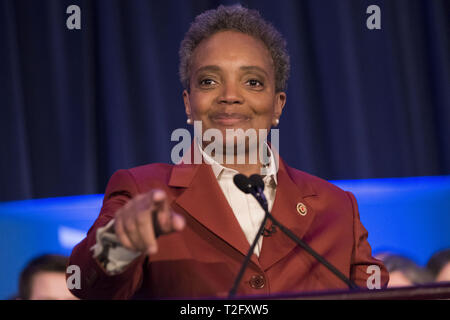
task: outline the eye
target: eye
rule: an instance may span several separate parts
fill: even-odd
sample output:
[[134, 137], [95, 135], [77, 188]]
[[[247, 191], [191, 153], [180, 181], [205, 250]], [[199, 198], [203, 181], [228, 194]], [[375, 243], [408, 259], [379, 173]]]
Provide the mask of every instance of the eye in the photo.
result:
[[260, 81], [256, 79], [251, 79], [246, 82], [249, 86], [257, 88], [259, 87], [263, 87], [264, 84]]
[[208, 78], [204, 79], [203, 79], [199, 82], [201, 86], [211, 86], [217, 84], [217, 82], [215, 80]]

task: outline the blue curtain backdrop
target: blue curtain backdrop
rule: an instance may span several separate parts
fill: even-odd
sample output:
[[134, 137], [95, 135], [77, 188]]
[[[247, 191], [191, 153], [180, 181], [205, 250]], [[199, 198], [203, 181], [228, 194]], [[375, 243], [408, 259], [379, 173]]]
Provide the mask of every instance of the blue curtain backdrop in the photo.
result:
[[[108, 179], [115, 170], [155, 162], [170, 162], [171, 133], [175, 128], [186, 127], [178, 73], [178, 45], [194, 17], [205, 10], [238, 1], [130, 0], [125, 1], [63, 0], [0, 0], [0, 201], [9, 200], [97, 193], [103, 192]], [[292, 166], [327, 179], [346, 179], [450, 174], [450, 1], [428, 0], [331, 0], [289, 1], [254, 0], [240, 2], [247, 7], [257, 9], [283, 33], [287, 40], [292, 63], [287, 104], [280, 125], [281, 155]], [[81, 7], [81, 30], [68, 30], [66, 9], [71, 3]], [[374, 3], [381, 8], [381, 30], [368, 30], [366, 8]]]

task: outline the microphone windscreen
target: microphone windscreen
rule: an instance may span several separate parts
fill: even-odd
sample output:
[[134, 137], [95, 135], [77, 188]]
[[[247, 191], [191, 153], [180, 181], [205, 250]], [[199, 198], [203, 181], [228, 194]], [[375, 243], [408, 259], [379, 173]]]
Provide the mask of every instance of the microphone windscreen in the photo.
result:
[[235, 184], [239, 189], [245, 193], [250, 193], [252, 185], [251, 184], [250, 180], [245, 175], [241, 174], [236, 174], [233, 178], [233, 180]]
[[262, 175], [254, 174], [249, 178], [251, 184], [256, 187], [262, 189], [260, 190], [264, 190], [265, 185], [263, 180], [261, 176]]

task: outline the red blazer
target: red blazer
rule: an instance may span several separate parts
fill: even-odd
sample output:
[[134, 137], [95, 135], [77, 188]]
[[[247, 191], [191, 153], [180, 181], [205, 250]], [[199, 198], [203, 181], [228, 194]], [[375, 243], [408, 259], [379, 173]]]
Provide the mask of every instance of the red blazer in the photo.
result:
[[[83, 241], [74, 248], [69, 262], [81, 267], [81, 289], [71, 289], [72, 293], [80, 298], [93, 299], [164, 298], [226, 297], [231, 288], [250, 245], [221, 190], [209, 164], [187, 165], [151, 164], [127, 170], [120, 170], [111, 177], [105, 193], [103, 205], [99, 216]], [[367, 240], [368, 233], [360, 221], [356, 200], [354, 196], [319, 178], [289, 167], [280, 158], [276, 196], [272, 211], [275, 218], [290, 229], [360, 287], [367, 288], [367, 280], [370, 275], [367, 271], [368, 265], [378, 265], [381, 270], [381, 285], [386, 286], [389, 276], [382, 263], [371, 256], [371, 248]], [[112, 219], [117, 209], [122, 206], [131, 198], [154, 188], [160, 188], [167, 192], [171, 200], [173, 210], [184, 216], [187, 222], [184, 231], [162, 236], [158, 239], [159, 253], [149, 257], [141, 256], [131, 263], [122, 274], [108, 276], [93, 257], [90, 249], [95, 243], [95, 231]], [[237, 295], [263, 295], [337, 289], [346, 289], [345, 284], [279, 230], [270, 237], [265, 236], [259, 258], [253, 255], [237, 291]], [[306, 209], [306, 214], [302, 216], [296, 208], [301, 202]]]

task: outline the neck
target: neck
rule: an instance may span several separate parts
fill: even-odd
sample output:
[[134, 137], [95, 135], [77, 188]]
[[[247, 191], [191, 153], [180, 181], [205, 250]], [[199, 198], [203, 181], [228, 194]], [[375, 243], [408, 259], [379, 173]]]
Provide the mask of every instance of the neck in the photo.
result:
[[261, 168], [260, 164], [223, 164], [224, 167], [238, 171], [238, 172], [247, 176], [250, 176], [254, 174], [261, 174]]

